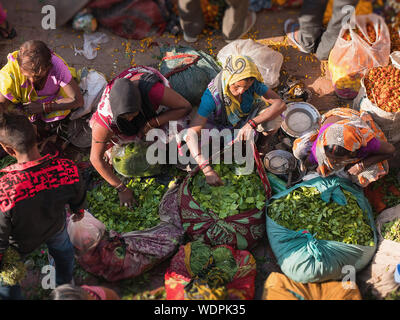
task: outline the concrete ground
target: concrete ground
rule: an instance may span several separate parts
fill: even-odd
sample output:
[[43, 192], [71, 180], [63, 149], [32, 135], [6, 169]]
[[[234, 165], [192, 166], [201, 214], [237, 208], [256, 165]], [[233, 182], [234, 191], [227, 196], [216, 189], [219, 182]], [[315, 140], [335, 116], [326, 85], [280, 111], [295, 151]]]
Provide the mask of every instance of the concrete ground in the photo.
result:
[[[115, 35], [100, 26], [98, 31], [103, 32], [109, 37], [109, 42], [100, 45], [97, 57], [91, 61], [82, 56], [74, 54], [74, 46], [80, 49], [83, 47], [83, 33], [74, 31], [69, 24], [54, 30], [44, 30], [41, 26], [41, 21], [43, 17], [41, 13], [42, 4], [40, 0], [15, 0], [1, 2], [8, 12], [8, 21], [17, 29], [18, 36], [12, 40], [0, 39], [0, 65], [4, 66], [7, 54], [16, 50], [24, 41], [32, 39], [39, 39], [44, 41], [71, 66], [79, 69], [83, 67], [93, 68], [102, 73], [110, 80], [132, 64], [156, 65], [160, 62], [156, 57], [160, 55], [159, 47], [165, 44], [170, 45], [189, 45], [183, 41], [181, 36], [174, 36], [167, 34], [142, 40], [128, 40]], [[247, 36], [280, 51], [284, 56], [283, 70], [303, 81], [313, 93], [310, 103], [314, 105], [321, 113], [334, 107], [343, 106], [352, 102], [338, 99], [334, 93], [332, 85], [324, 70], [324, 65], [311, 54], [302, 53], [288, 43], [284, 36], [283, 27], [284, 22], [287, 18], [295, 17], [300, 13], [298, 9], [277, 11], [264, 11], [257, 13], [257, 20], [256, 24]], [[259, 274], [256, 286], [256, 299], [260, 299], [262, 292], [263, 282], [272, 271], [280, 271], [266, 239], [252, 251], [259, 262]], [[211, 37], [202, 35], [197, 43], [191, 45], [196, 49], [200, 49], [208, 53], [216, 54], [226, 44], [219, 33]], [[168, 264], [168, 260], [149, 273], [152, 280], [149, 288], [153, 289], [163, 284], [163, 273]], [[115, 288], [118, 292], [118, 284], [105, 284]], [[88, 282], [94, 284], [97, 280], [93, 279]]]
[[[75, 31], [71, 28], [71, 23], [53, 30], [44, 30], [41, 26], [41, 21], [44, 16], [41, 12], [43, 2], [39, 0], [16, 0], [3, 2], [4, 7], [8, 12], [8, 19], [18, 32], [18, 37], [12, 40], [0, 39], [0, 64], [4, 65], [8, 53], [17, 50], [24, 41], [31, 39], [38, 39], [46, 42], [50, 48], [66, 60], [69, 65], [78, 69], [85, 66], [93, 68], [103, 73], [109, 80], [134, 63], [146, 65], [158, 64], [156, 57], [160, 55], [159, 46], [166, 45], [190, 45], [183, 41], [181, 35], [175, 36], [166, 33], [159, 37], [151, 37], [144, 40], [128, 40], [115, 35], [105, 29], [100, 27], [98, 31], [103, 32], [109, 37], [109, 42], [100, 45], [97, 57], [90, 61], [83, 56], [74, 54], [74, 45], [80, 50], [83, 46], [83, 33]], [[339, 101], [333, 93], [333, 88], [330, 82], [321, 72], [321, 64], [312, 54], [304, 54], [284, 42], [283, 24], [288, 17], [295, 17], [300, 13], [298, 9], [277, 11], [263, 11], [258, 13], [256, 24], [247, 36], [264, 44], [271, 45], [279, 43], [283, 44], [280, 51], [284, 56], [284, 61], [282, 69], [290, 74], [300, 78], [314, 93], [310, 102], [322, 111], [338, 105]], [[215, 55], [226, 44], [220, 34], [210, 37], [202, 35], [197, 43], [190, 46]]]

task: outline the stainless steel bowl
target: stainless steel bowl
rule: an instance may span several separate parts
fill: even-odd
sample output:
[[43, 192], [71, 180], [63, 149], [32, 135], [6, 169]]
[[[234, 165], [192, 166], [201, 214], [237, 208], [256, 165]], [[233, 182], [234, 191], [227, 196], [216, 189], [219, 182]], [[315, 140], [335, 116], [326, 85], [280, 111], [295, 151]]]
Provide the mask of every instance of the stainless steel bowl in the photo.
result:
[[287, 108], [283, 114], [284, 120], [281, 126], [282, 130], [290, 136], [296, 138], [297, 138], [310, 131], [318, 128], [321, 116], [317, 109], [312, 105], [306, 102], [294, 102], [288, 104]]
[[264, 165], [267, 170], [273, 173], [278, 175], [287, 174], [291, 168], [293, 169], [297, 166], [296, 158], [289, 152], [281, 150], [273, 150], [265, 155], [264, 160]]

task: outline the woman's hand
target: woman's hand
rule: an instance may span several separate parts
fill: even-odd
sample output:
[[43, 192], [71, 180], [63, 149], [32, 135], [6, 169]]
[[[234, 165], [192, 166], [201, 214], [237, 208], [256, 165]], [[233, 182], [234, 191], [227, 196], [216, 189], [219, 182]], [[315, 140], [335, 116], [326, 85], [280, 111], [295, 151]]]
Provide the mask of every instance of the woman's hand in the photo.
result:
[[151, 129], [153, 129], [149, 123], [150, 122], [146, 122], [144, 126], [140, 129], [137, 135], [139, 139], [140, 139], [144, 138]]
[[27, 113], [34, 114], [38, 114], [43, 112], [43, 105], [39, 103], [35, 102], [31, 102], [29, 103], [24, 105], [23, 110]]
[[223, 181], [220, 178], [216, 172], [210, 167], [206, 167], [206, 168], [203, 172], [205, 176], [206, 180], [207, 183], [212, 186], [220, 186], [224, 185]]
[[134, 203], [136, 207], [137, 206], [137, 202], [135, 198], [134, 200], [132, 189], [131, 191], [128, 187], [124, 191], [118, 192], [118, 194], [120, 201], [120, 206], [125, 206], [129, 208], [132, 208]]
[[240, 130], [236, 138], [236, 140], [241, 141], [249, 140], [249, 139], [254, 137], [255, 133], [255, 131], [251, 126], [250, 124], [246, 123]]
[[84, 215], [83, 211], [82, 213], [73, 213], [71, 217], [71, 219], [74, 223], [75, 222], [82, 220], [84, 216]]
[[355, 176], [359, 175], [363, 170], [364, 172], [364, 166], [362, 162], [358, 162], [358, 163], [350, 167], [347, 171], [350, 175], [354, 175]]

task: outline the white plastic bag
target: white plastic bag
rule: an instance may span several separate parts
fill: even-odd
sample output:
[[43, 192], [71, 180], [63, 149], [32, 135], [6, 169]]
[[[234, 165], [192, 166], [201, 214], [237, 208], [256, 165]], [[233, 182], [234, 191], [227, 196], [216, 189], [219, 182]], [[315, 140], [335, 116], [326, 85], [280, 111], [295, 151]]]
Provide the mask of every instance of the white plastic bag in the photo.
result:
[[100, 221], [91, 215], [89, 211], [85, 210], [83, 218], [81, 220], [74, 222], [71, 216], [70, 220], [69, 218], [67, 229], [68, 235], [69, 233], [70, 240], [74, 247], [78, 249], [82, 253], [86, 252], [91, 249], [95, 247], [99, 242], [104, 234], [106, 229], [104, 224]]
[[283, 62], [283, 54], [273, 50], [267, 46], [259, 43], [251, 39], [240, 39], [232, 42], [227, 45], [220, 50], [217, 56], [218, 61], [224, 66], [228, 56], [233, 55], [243, 55], [251, 58], [258, 68], [263, 78], [266, 85], [271, 88], [275, 88], [279, 83], [280, 70]]
[[76, 49], [75, 44], [74, 47], [75, 55], [79, 54], [83, 55], [88, 59], [94, 59], [97, 55], [97, 51], [96, 49], [98, 45], [104, 43], [108, 42], [109, 39], [107, 35], [103, 33], [97, 32], [92, 34], [84, 33], [84, 41], [83, 50], [80, 50]]
[[70, 119], [73, 120], [77, 119], [91, 112], [95, 108], [96, 108], [104, 89], [107, 85], [107, 81], [103, 75], [94, 70], [90, 70], [82, 75], [79, 85], [80, 88], [83, 93], [84, 102], [84, 106], [75, 111], [71, 114]]
[[386, 223], [400, 218], [400, 205], [393, 207], [385, 210], [381, 212], [376, 220], [376, 226], [379, 238], [379, 242], [376, 253], [370, 265], [358, 275], [363, 282], [365, 282], [366, 286], [371, 288], [374, 295], [381, 299], [386, 297], [389, 293], [398, 288], [399, 288], [400, 284], [396, 283], [394, 279], [394, 275], [397, 264], [400, 263], [400, 243], [393, 241], [384, 239], [381, 233], [382, 227]]

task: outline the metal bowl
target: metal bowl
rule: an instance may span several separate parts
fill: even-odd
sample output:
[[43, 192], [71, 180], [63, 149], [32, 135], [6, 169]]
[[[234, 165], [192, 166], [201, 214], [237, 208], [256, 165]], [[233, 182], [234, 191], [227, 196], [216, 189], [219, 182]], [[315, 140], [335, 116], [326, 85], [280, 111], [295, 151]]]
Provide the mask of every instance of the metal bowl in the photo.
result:
[[70, 121], [68, 125], [68, 139], [70, 143], [79, 148], [88, 148], [91, 146], [92, 136], [91, 128], [90, 127], [87, 120], [83, 118], [78, 118], [78, 119]]
[[273, 150], [265, 155], [264, 160], [264, 165], [266, 169], [272, 173], [279, 175], [283, 175], [288, 173], [290, 169], [294, 169], [297, 165], [296, 158], [289, 152], [281, 150]]
[[307, 132], [318, 128], [319, 124], [320, 117], [321, 117], [317, 109], [312, 105], [306, 102], [294, 102], [288, 104], [287, 108], [283, 114], [284, 120], [281, 126], [282, 130], [290, 136], [296, 138], [300, 137]]

